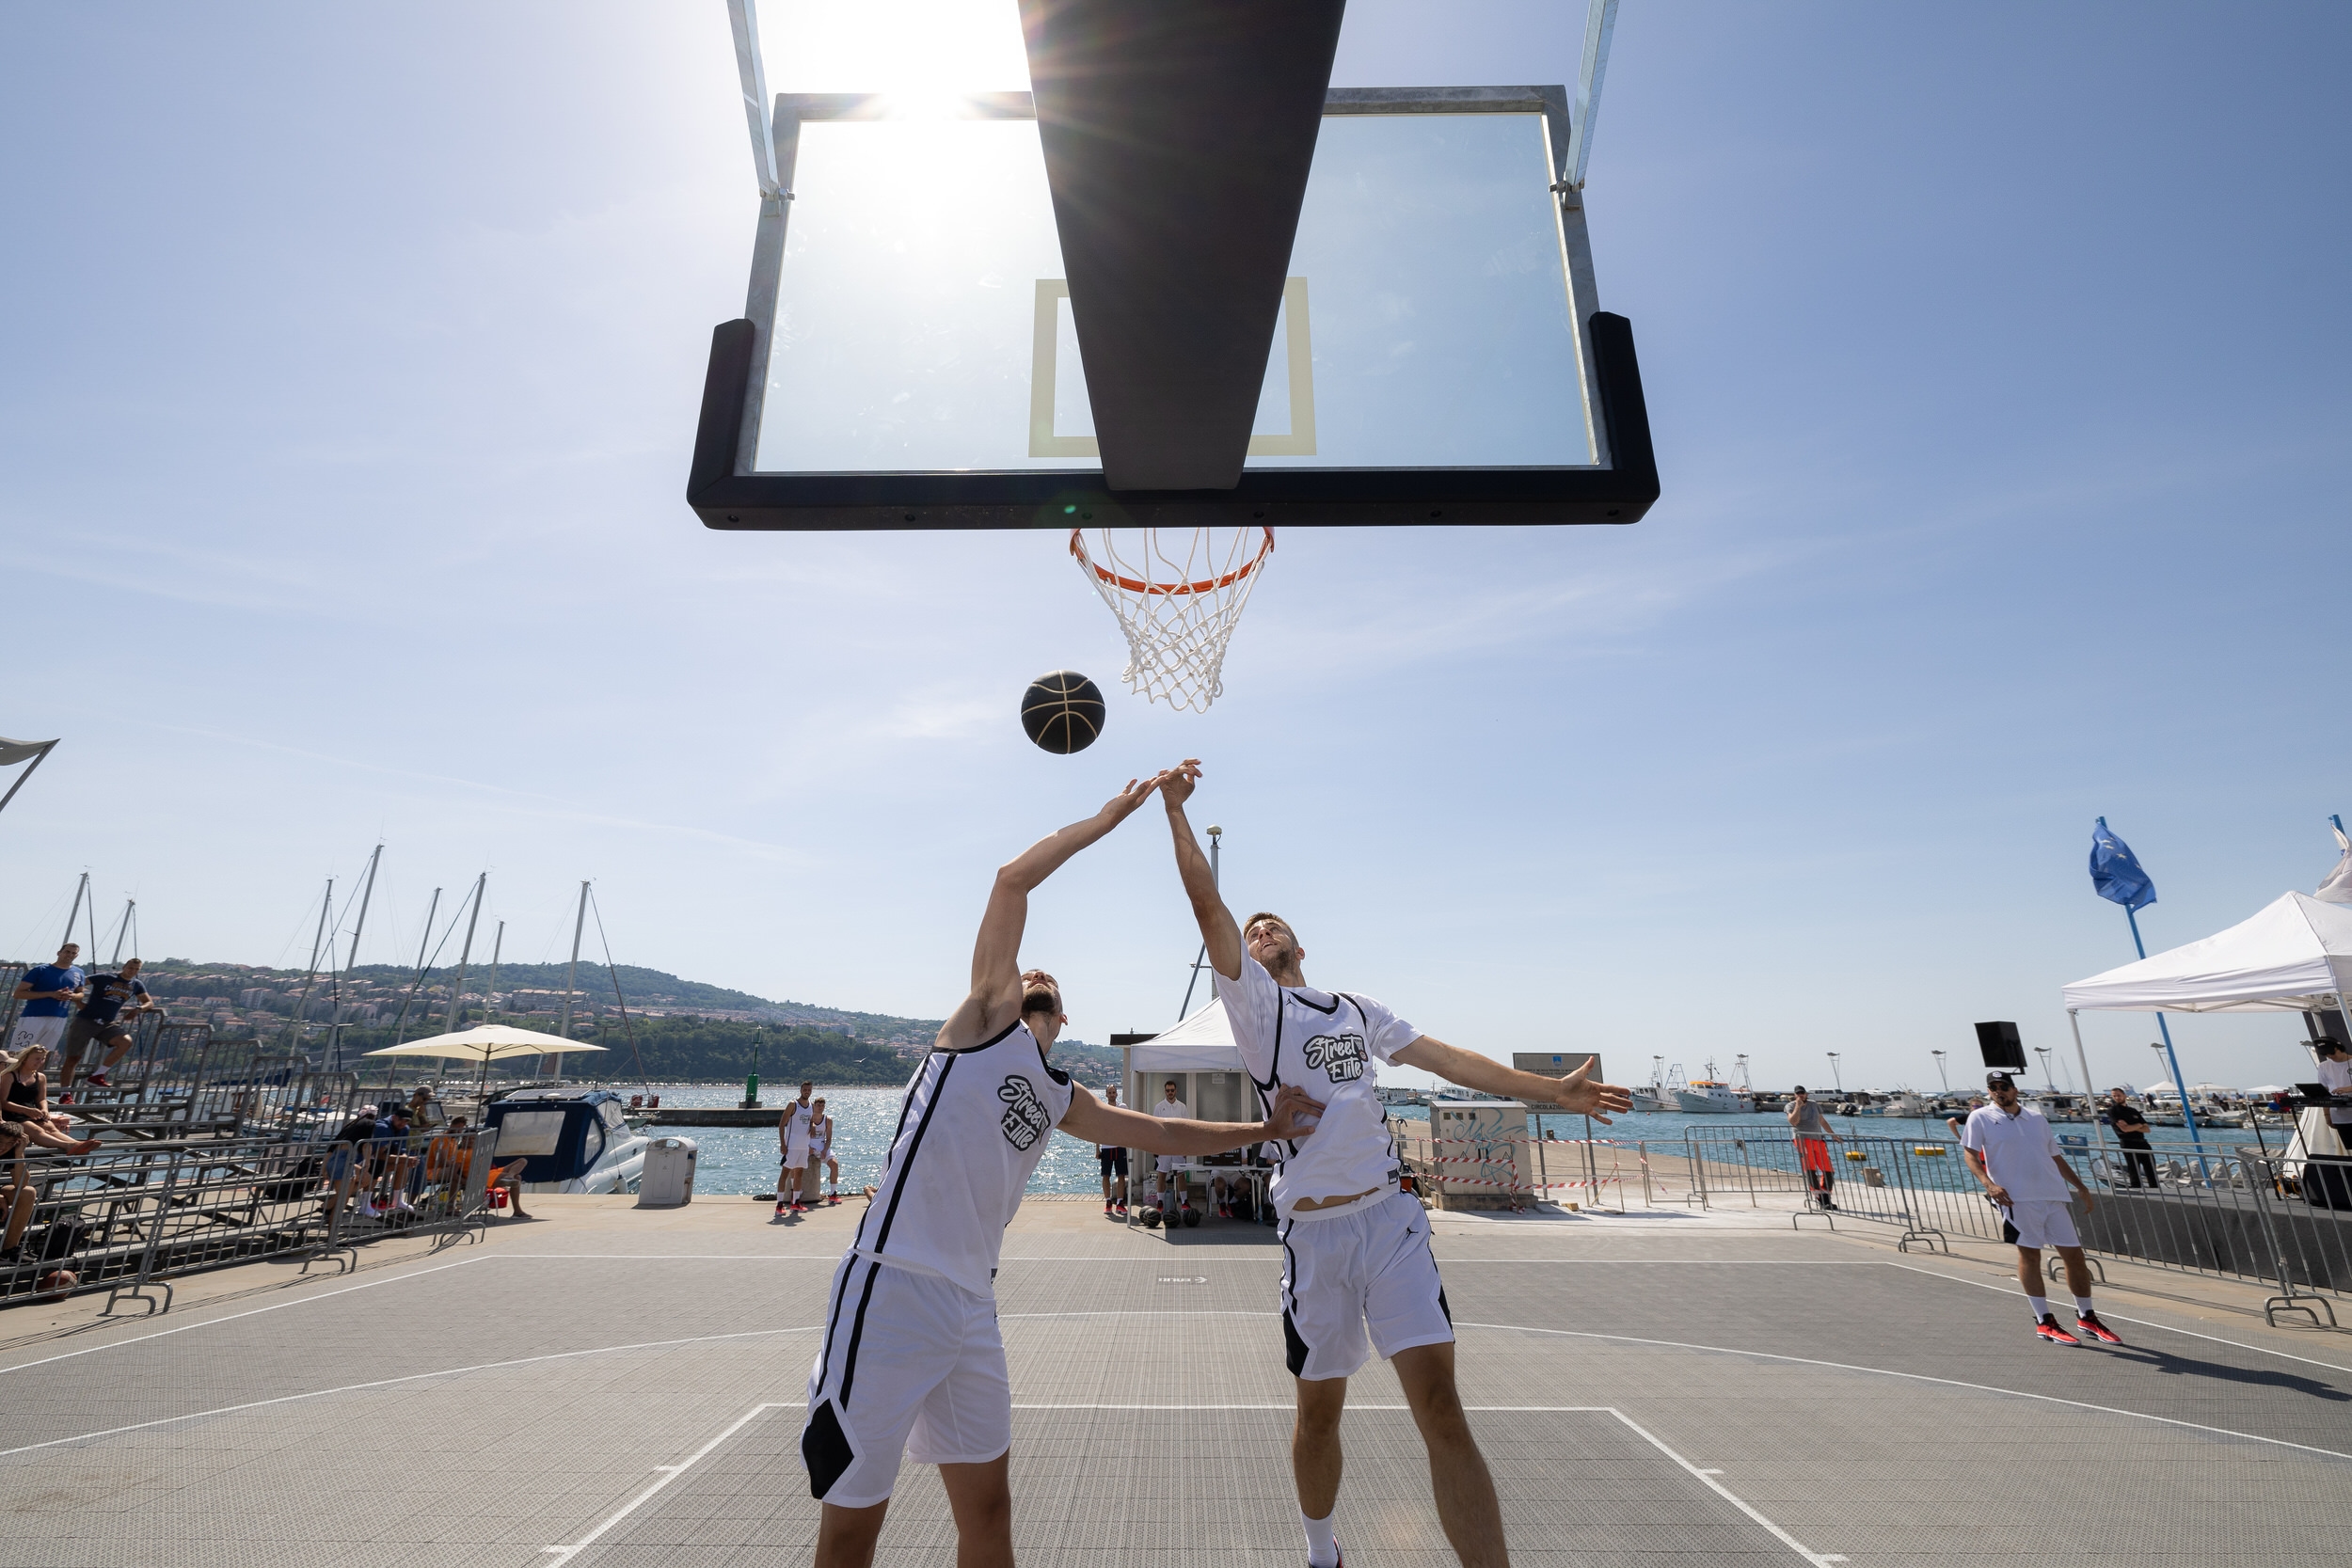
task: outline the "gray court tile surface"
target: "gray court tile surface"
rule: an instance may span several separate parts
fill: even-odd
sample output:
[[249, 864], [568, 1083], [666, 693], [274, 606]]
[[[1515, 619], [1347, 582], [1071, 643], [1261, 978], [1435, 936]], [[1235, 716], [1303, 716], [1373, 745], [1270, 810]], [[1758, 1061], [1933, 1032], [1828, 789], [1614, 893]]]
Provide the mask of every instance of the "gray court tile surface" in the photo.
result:
[[[1460, 1375], [1521, 1562], [2212, 1563], [2340, 1560], [2352, 1527], [2352, 1382], [2343, 1338], [2296, 1341], [2302, 1359], [2149, 1326], [2121, 1350], [2059, 1351], [2033, 1341], [2018, 1297], [1906, 1267], [1820, 1236], [1545, 1233], [1496, 1227], [1438, 1241], [1461, 1340]], [[484, 1246], [271, 1300], [201, 1307], [95, 1338], [20, 1343], [0, 1355], [0, 1560], [13, 1568], [93, 1565], [772, 1564], [804, 1560], [818, 1517], [796, 1458], [801, 1394], [844, 1225], [716, 1229], [707, 1214], [691, 1231], [641, 1225], [604, 1236], [516, 1229]], [[1016, 1398], [1015, 1527], [1025, 1563], [1300, 1563], [1287, 1468], [1289, 1387], [1274, 1301], [1279, 1249], [1242, 1227], [1182, 1237], [1026, 1223], [1009, 1236], [997, 1290]], [[1359, 1568], [1448, 1562], [1418, 1441], [1392, 1376], [1377, 1364], [1354, 1381], [1340, 1535]], [[909, 1465], [883, 1537], [884, 1563], [946, 1563], [954, 1542], [934, 1473]]]

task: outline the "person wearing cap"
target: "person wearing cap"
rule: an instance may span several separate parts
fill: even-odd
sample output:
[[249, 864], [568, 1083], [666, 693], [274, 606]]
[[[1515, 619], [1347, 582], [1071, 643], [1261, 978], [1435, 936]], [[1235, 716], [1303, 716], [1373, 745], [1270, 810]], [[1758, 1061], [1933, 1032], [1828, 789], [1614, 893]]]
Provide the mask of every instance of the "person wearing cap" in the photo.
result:
[[2108, 1103], [2099, 1108], [2122, 1148], [2130, 1188], [2155, 1187], [2157, 1183], [2153, 1153], [2148, 1135], [2150, 1124], [2139, 1109], [2129, 1102], [2126, 1088], [2111, 1087]]
[[1844, 1140], [1827, 1121], [1820, 1108], [1810, 1101], [1805, 1086], [1796, 1085], [1786, 1117], [1794, 1135], [1807, 1192], [1824, 1212], [1836, 1210], [1830, 1195], [1835, 1183], [1835, 1170], [1828, 1147], [1828, 1139]]
[[2058, 1323], [2046, 1299], [2040, 1254], [2044, 1246], [2056, 1247], [2064, 1262], [2068, 1285], [2074, 1297], [2077, 1331], [2106, 1344], [2122, 1343], [2096, 1316], [2090, 1295], [2091, 1280], [2067, 1199], [2069, 1187], [2081, 1196], [2087, 1212], [2094, 1206], [2093, 1196], [2063, 1156], [2051, 1127], [2042, 1114], [2023, 1105], [2010, 1074], [1995, 1069], [1985, 1080], [1992, 1103], [1970, 1113], [1962, 1138], [1965, 1161], [2005, 1219], [2005, 1237], [2018, 1248], [2018, 1276], [2034, 1317], [2037, 1336], [2046, 1342], [2076, 1348], [2082, 1341]]

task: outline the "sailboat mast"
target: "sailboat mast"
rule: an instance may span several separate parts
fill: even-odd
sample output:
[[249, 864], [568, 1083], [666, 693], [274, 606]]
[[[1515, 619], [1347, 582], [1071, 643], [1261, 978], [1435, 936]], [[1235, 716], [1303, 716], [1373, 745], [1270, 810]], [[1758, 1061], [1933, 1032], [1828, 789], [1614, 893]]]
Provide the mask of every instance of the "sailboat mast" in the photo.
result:
[[[582, 938], [590, 883], [584, 879], [581, 883], [575, 929], [575, 938], [566, 977], [566, 987], [559, 1033], [567, 1041], [571, 1037], [573, 1004], [578, 958]], [[561, 1083], [563, 1052], [556, 1053], [554, 1072], [557, 1082]]]
[[127, 898], [125, 911], [119, 928], [113, 953], [108, 965], [110, 969], [119, 967], [122, 947], [131, 930], [135, 909], [135, 898]]
[[495, 932], [491, 976], [485, 996], [485, 1022], [496, 1022], [489, 1002], [489, 996], [496, 993], [499, 988], [499, 975], [505, 921], [501, 919]]
[[[87, 871], [81, 874], [74, 897], [60, 942], [60, 946], [73, 942], [72, 928], [75, 921], [79, 918], [84, 898], [88, 890], [89, 876]], [[95, 953], [95, 943], [93, 939], [91, 957], [94, 962]]]
[[[360, 906], [344, 958], [342, 980], [347, 985], [352, 979], [357, 961], [357, 951], [365, 925], [383, 844], [379, 843], [373, 851], [368, 864]], [[330, 1030], [328, 1045], [329, 1070], [340, 1070], [341, 1036], [344, 1025], [339, 987], [338, 1005]]]
[[295, 1040], [315, 981], [321, 946], [330, 914], [333, 881], [331, 877], [326, 880], [318, 925], [314, 932], [313, 947], [304, 986], [280, 1039], [291, 1041]]
[[486, 885], [486, 870], [478, 877], [469, 918], [467, 935], [461, 952], [460, 967], [453, 984], [445, 1024], [445, 1032], [455, 1032], [472, 942], [477, 925], [483, 895]]

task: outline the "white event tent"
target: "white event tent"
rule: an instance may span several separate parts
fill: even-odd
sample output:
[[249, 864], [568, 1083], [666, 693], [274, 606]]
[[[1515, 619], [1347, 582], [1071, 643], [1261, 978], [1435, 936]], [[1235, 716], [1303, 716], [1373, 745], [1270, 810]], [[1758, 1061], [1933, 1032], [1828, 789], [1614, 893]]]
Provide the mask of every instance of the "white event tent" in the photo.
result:
[[2085, 1010], [2203, 1013], [2230, 1011], [2337, 1012], [2352, 1023], [2352, 907], [2290, 891], [2243, 922], [2212, 936], [2067, 985], [2061, 991], [2087, 1082], [2090, 1082], [2076, 1015]]
[[1136, 1071], [1240, 1071], [1244, 1066], [1221, 1001], [1216, 999], [1175, 1026], [1140, 1044], [1125, 1048], [1127, 1070], [1131, 1077]]

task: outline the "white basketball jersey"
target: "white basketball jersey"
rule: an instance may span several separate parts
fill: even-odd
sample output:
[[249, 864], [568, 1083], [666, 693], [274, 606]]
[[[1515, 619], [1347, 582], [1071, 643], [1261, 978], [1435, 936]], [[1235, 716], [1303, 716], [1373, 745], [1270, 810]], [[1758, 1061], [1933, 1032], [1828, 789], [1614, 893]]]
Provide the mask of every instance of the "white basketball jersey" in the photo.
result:
[[1025, 1022], [1016, 1022], [989, 1042], [961, 1051], [935, 1050], [927, 1056], [907, 1089], [882, 1177], [858, 1231], [851, 1250], [938, 1273], [975, 1293], [991, 1294], [1003, 1238], [1055, 1127], [1067, 1113], [1073, 1095], [1070, 1076], [1048, 1066], [1042, 1049]]
[[1283, 1084], [1298, 1086], [1327, 1106], [1311, 1136], [1297, 1142], [1267, 1146], [1279, 1156], [1270, 1194], [1279, 1213], [1287, 1214], [1297, 1199], [1343, 1196], [1397, 1185], [1400, 1164], [1376, 1091], [1376, 1067], [1418, 1038], [1418, 1031], [1376, 1001], [1350, 994], [1279, 987], [1257, 959], [1245, 954], [1237, 980], [1212, 973], [1246, 1067], [1266, 1103]]

